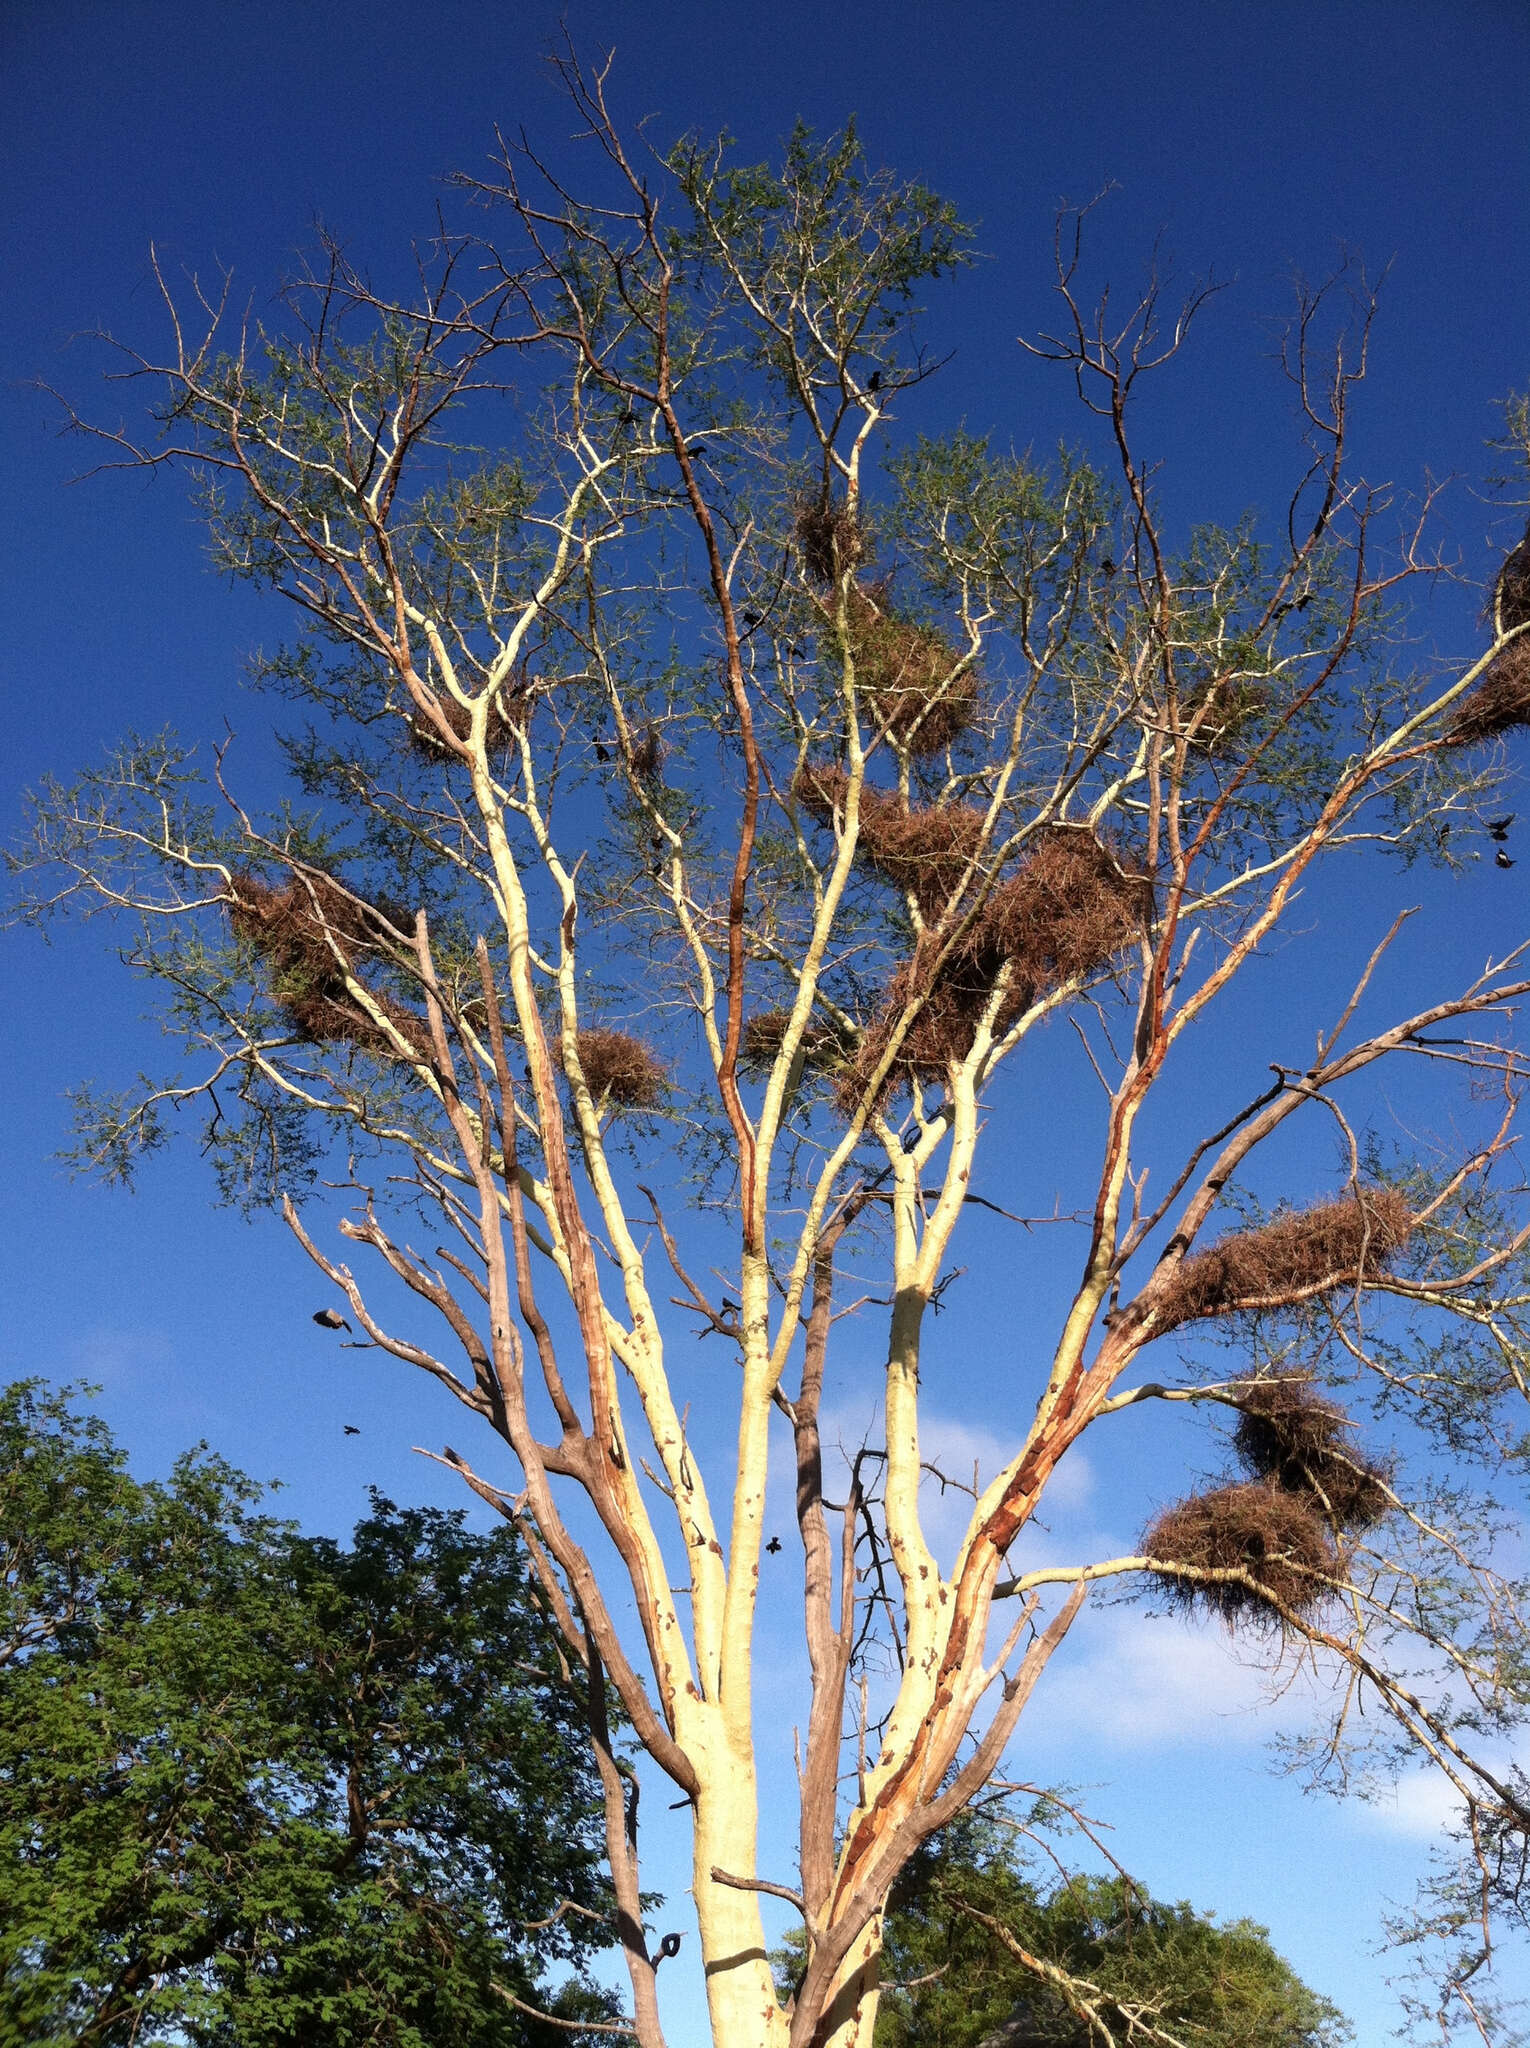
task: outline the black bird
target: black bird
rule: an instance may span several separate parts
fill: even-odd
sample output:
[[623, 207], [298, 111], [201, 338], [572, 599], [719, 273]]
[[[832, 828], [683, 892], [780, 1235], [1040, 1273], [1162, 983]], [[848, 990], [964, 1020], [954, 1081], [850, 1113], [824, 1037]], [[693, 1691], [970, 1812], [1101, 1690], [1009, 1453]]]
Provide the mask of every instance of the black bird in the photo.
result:
[[673, 1958], [680, 1952], [682, 1938], [679, 1932], [670, 1932], [663, 1935], [658, 1948], [658, 1960]]
[[699, 441], [688, 446], [685, 451], [688, 456], [693, 458], [702, 456], [706, 453], [705, 444]]
[[758, 626], [762, 621], [762, 615], [756, 611], [746, 609], [741, 615], [744, 625], [751, 629]]
[[868, 380], [867, 388], [869, 393], [873, 395], [879, 392], [882, 382], [882, 374], [879, 369], [873, 371]]
[[1495, 865], [1501, 869], [1510, 869], [1517, 863], [1500, 847], [1495, 856]]
[[348, 1436], [355, 1436], [361, 1434], [358, 1426], [347, 1424], [344, 1427], [344, 1434]]
[[332, 1308], [326, 1308], [314, 1313], [312, 1318], [315, 1323], [329, 1331], [344, 1329], [350, 1335], [351, 1325]]
[[597, 760], [604, 765], [610, 761], [610, 750], [608, 744], [601, 740], [595, 740], [594, 745], [594, 750]]
[[1486, 829], [1491, 839], [1500, 843], [1507, 838], [1508, 832], [1514, 821], [1515, 814], [1509, 814], [1501, 818], [1486, 822]]
[[765, 1547], [767, 1553], [772, 1555], [779, 1554], [782, 1548], [781, 1540], [777, 1537], [773, 1536], [767, 1543]]
[[1116, 572], [1116, 565], [1113, 559], [1108, 555], [1103, 557], [1100, 566], [1102, 575], [1108, 578], [1113, 577]]

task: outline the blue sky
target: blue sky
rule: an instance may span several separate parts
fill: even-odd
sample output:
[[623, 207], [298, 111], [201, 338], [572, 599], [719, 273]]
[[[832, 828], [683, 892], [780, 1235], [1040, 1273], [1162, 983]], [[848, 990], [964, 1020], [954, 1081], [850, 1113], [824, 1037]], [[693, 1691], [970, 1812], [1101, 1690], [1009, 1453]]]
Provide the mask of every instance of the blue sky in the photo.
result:
[[[1293, 272], [1321, 276], [1347, 247], [1388, 275], [1358, 436], [1363, 469], [1406, 485], [1455, 474], [1441, 529], [1467, 576], [1482, 576], [1504, 525], [1475, 493], [1498, 398], [1530, 381], [1530, 143], [1524, 118], [1530, 15], [1522, 0], [1328, 0], [1328, 4], [858, 5], [624, 4], [567, 9], [580, 48], [615, 46], [614, 100], [626, 119], [652, 114], [654, 140], [725, 127], [763, 156], [799, 116], [825, 129], [857, 115], [871, 154], [949, 194], [978, 225], [985, 261], [935, 307], [932, 335], [957, 353], [910, 427], [968, 425], [1040, 451], [1079, 431], [1066, 383], [1022, 361], [1014, 336], [1046, 323], [1053, 207], [1116, 184], [1093, 241], [1094, 274], [1129, 289], [1157, 235], [1181, 274], [1229, 278], [1186, 361], [1150, 400], [1142, 424], [1178, 520], [1276, 511], [1294, 452], [1285, 396], [1269, 356]], [[496, 122], [560, 151], [571, 124], [541, 61], [559, 18], [555, 5], [318, 6], [13, 0], [0, 19], [0, 184], [4, 191], [0, 414], [5, 801], [47, 772], [67, 773], [128, 728], [237, 729], [248, 774], [269, 768], [268, 707], [241, 689], [242, 658], [282, 621], [204, 572], [196, 526], [175, 482], [118, 476], [67, 486], [84, 459], [31, 379], [96, 403], [99, 356], [76, 337], [100, 325], [143, 339], [155, 333], [149, 242], [171, 270], [229, 267], [258, 310], [316, 217], [378, 263], [430, 228], [441, 174], [484, 162]], [[215, 1210], [192, 1147], [154, 1165], [136, 1197], [71, 1185], [52, 1161], [68, 1127], [62, 1090], [81, 1077], [119, 1084], [158, 1059], [158, 1035], [98, 926], [4, 940], [0, 1368], [101, 1381], [104, 1411], [147, 1473], [200, 1436], [253, 1472], [289, 1481], [288, 1506], [316, 1528], [347, 1530], [373, 1482], [402, 1500], [457, 1498], [409, 1446], [439, 1443], [450, 1421], [401, 1371], [378, 1381], [308, 1321], [327, 1295], [278, 1226]], [[1049, 1706], [1039, 1701], [1020, 1774], [1089, 1784], [1092, 1808], [1119, 1822], [1118, 1851], [1156, 1891], [1265, 1920], [1292, 1961], [1381, 2041], [1391, 2013], [1371, 1946], [1384, 1896], [1405, 1896], [1427, 1839], [1428, 1794], [1410, 1792], [1397, 1811], [1333, 1810], [1269, 1776], [1248, 1679], [1219, 1644], [1110, 1611], [1082, 1629]], [[1409, 885], [1426, 915], [1391, 984], [1479, 959], [1525, 918], [1521, 879], [1481, 872]], [[1374, 936], [1381, 906], [1365, 895], [1324, 903], [1295, 984], [1262, 974], [1241, 998], [1240, 1025], [1304, 1047], [1336, 984], [1344, 939]], [[1032, 1271], [1039, 1316], [1050, 1255], [993, 1227], [961, 1253], [978, 1275], [931, 1341], [930, 1396], [966, 1455], [956, 1391], [983, 1331], [985, 1258]], [[1063, 1524], [1083, 1540], [1129, 1543], [1147, 1502], [1134, 1470], [1097, 1466], [1077, 1482]], [[1088, 1096], [1059, 1050], [1047, 1051], [1048, 1084], [1015, 1104], [1020, 1150], [1039, 1155]], [[1447, 584], [1424, 613], [1420, 630], [1446, 650], [1471, 647], [1477, 596]], [[672, 2042], [700, 2041], [695, 1979], [674, 1966]], [[1283, 1163], [1316, 1182], [1332, 1162], [1312, 1154]], [[1117, 1660], [1129, 1654], [1137, 1678], [1122, 1712]], [[984, 1404], [989, 1441], [1002, 1434], [997, 1385]], [[660, 1840], [654, 1881], [684, 1884]], [[778, 1840], [765, 1866], [785, 1875], [791, 1845]], [[104, 401], [130, 415], [131, 386]]]

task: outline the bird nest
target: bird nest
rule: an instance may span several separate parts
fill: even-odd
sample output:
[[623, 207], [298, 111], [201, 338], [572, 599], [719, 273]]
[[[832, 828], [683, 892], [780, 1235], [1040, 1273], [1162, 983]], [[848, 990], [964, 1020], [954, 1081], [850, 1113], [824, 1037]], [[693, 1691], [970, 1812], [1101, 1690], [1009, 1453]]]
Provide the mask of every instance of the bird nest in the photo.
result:
[[356, 980], [361, 957], [381, 950], [383, 918], [397, 919], [397, 911], [371, 912], [328, 877], [310, 872], [295, 877], [282, 888], [274, 888], [250, 874], [235, 872], [226, 899], [232, 930], [263, 960], [277, 1006], [302, 1037], [314, 1043], [350, 1043], [381, 1056], [398, 1056], [399, 1048], [394, 1032], [420, 1057], [430, 1058], [431, 1040], [427, 1022], [388, 995], [368, 989], [369, 998], [386, 1023], [370, 1013], [353, 994], [347, 982]]
[[795, 514], [794, 529], [805, 571], [811, 580], [824, 586], [836, 582], [841, 575], [857, 566], [870, 552], [860, 524], [847, 507], [825, 498], [814, 498], [800, 503]]
[[852, 584], [846, 594], [845, 622], [833, 631], [853, 664], [861, 700], [877, 724], [913, 755], [922, 759], [942, 752], [971, 725], [977, 706], [977, 679], [947, 639], [933, 628], [905, 619], [888, 608], [880, 591], [871, 594]]
[[1206, 683], [1181, 702], [1180, 710], [1187, 746], [1201, 754], [1216, 755], [1238, 744], [1259, 724], [1271, 705], [1270, 686], [1255, 678], [1230, 678]]
[[[791, 1014], [785, 1007], [755, 1013], [746, 1020], [741, 1037], [739, 1065], [745, 1073], [760, 1079], [768, 1074], [780, 1053]], [[804, 1069], [821, 1073], [837, 1071], [850, 1055], [844, 1034], [834, 1022], [816, 1019], [809, 1022], [799, 1043]]]
[[1498, 653], [1478, 683], [1456, 704], [1444, 730], [1445, 743], [1455, 746], [1475, 744], [1509, 730], [1530, 725], [1530, 634], [1523, 634]]
[[887, 1082], [889, 1090], [896, 1077], [941, 1080], [951, 1064], [965, 1058], [1006, 966], [1009, 974], [992, 1020], [995, 1035], [1003, 1035], [1037, 999], [1067, 982], [1100, 971], [1135, 941], [1153, 914], [1151, 879], [1119, 858], [1088, 830], [1053, 826], [1039, 835], [1016, 873], [994, 889], [969, 925], [952, 937], [947, 927], [928, 930], [891, 984], [840, 1087], [841, 1104], [848, 1112], [860, 1101], [900, 1024], [918, 1001]]
[[1379, 1268], [1402, 1247], [1412, 1228], [1412, 1213], [1397, 1191], [1380, 1186], [1353, 1196], [1282, 1216], [1259, 1228], [1230, 1234], [1204, 1251], [1185, 1258], [1153, 1302], [1156, 1335], [1188, 1322], [1264, 1306], [1277, 1306], [1359, 1281], [1366, 1271]]
[[[968, 805], [905, 806], [901, 799], [863, 784], [860, 792], [856, 858], [892, 885], [913, 894], [926, 921], [933, 921], [947, 908], [982, 843], [983, 813]], [[825, 826], [844, 816], [850, 780], [843, 767], [809, 765], [800, 772], [793, 787], [798, 803]]]
[[664, 1098], [669, 1076], [655, 1054], [638, 1038], [613, 1028], [587, 1027], [577, 1033], [578, 1061], [588, 1088], [595, 1099], [624, 1109], [645, 1110], [655, 1108]]
[[[1309, 1500], [1262, 1479], [1191, 1495], [1158, 1515], [1142, 1536], [1142, 1551], [1153, 1561], [1161, 1592], [1171, 1607], [1215, 1614], [1230, 1625], [1242, 1622], [1276, 1629], [1284, 1625], [1280, 1610], [1308, 1616], [1327, 1598], [1339, 1561], [1331, 1536]], [[1198, 1576], [1236, 1572], [1237, 1577]]]
[[1489, 608], [1489, 623], [1498, 622], [1504, 632], [1530, 623], [1530, 520], [1517, 546], [1508, 554], [1495, 580], [1493, 598]]
[[[405, 719], [410, 746], [417, 752], [434, 759], [460, 758], [438, 731], [433, 721], [423, 709], [413, 705]], [[502, 687], [489, 708], [486, 724], [487, 752], [498, 753], [518, 739], [521, 729], [518, 720], [504, 708], [508, 691]], [[448, 727], [459, 741], [466, 741], [471, 729], [472, 711], [442, 688], [435, 693], [436, 704]]]
[[1357, 1456], [1351, 1446], [1352, 1425], [1343, 1408], [1317, 1393], [1310, 1373], [1269, 1372], [1246, 1384], [1236, 1396], [1240, 1415], [1234, 1439], [1236, 1450], [1250, 1470], [1286, 1491], [1311, 1497], [1338, 1528], [1362, 1528], [1378, 1522], [1389, 1512], [1393, 1501], [1383, 1471]]

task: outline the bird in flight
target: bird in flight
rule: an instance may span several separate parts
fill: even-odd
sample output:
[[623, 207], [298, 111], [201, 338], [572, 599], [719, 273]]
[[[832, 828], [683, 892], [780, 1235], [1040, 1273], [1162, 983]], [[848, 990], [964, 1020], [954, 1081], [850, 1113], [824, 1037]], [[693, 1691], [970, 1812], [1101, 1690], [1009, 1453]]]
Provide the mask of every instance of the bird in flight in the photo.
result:
[[1501, 843], [1507, 838], [1508, 832], [1514, 821], [1515, 814], [1509, 814], [1501, 818], [1486, 822], [1486, 829], [1490, 838]]
[[1516, 863], [1501, 846], [1495, 855], [1495, 865], [1501, 869], [1511, 869]]
[[328, 1330], [344, 1330], [351, 1334], [351, 1325], [332, 1308], [325, 1308], [313, 1314], [313, 1322]]
[[344, 1427], [344, 1434], [348, 1436], [356, 1436], [360, 1434], [358, 1426], [347, 1424]]
[[773, 1536], [767, 1543], [765, 1547], [768, 1554], [774, 1555], [780, 1553], [783, 1546], [779, 1537]]

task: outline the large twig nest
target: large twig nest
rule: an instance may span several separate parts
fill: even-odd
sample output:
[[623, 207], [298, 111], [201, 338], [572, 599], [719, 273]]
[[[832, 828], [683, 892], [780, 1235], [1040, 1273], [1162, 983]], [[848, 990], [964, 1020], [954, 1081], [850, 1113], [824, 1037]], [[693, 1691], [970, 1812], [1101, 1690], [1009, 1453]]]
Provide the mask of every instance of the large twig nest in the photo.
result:
[[1413, 1216], [1404, 1200], [1393, 1188], [1375, 1187], [1353, 1196], [1282, 1216], [1259, 1228], [1230, 1234], [1204, 1251], [1185, 1258], [1153, 1303], [1156, 1335], [1187, 1322], [1264, 1306], [1278, 1306], [1360, 1281], [1366, 1271], [1376, 1271], [1403, 1246], [1412, 1228]]
[[1475, 687], [1457, 703], [1445, 728], [1446, 743], [1456, 746], [1475, 744], [1509, 730], [1530, 725], [1530, 635], [1523, 635], [1500, 651]]
[[[415, 751], [434, 759], [459, 758], [440, 734], [430, 716], [421, 708], [412, 705], [405, 720], [410, 744]], [[502, 687], [489, 708], [486, 726], [487, 749], [491, 753], [498, 753], [518, 738], [520, 729], [517, 721], [505, 708], [507, 693]], [[471, 729], [472, 712], [443, 688], [436, 692], [436, 701], [443, 719], [457, 739], [465, 742]]]
[[[1227, 1622], [1280, 1627], [1282, 1618], [1272, 1601], [1297, 1614], [1310, 1614], [1327, 1596], [1339, 1562], [1331, 1537], [1309, 1499], [1262, 1480], [1225, 1486], [1203, 1494], [1193, 1494], [1160, 1513], [1142, 1537], [1142, 1551], [1158, 1564], [1186, 1568], [1158, 1573], [1159, 1588], [1171, 1606], [1213, 1613]], [[1236, 1578], [1198, 1578], [1202, 1573], [1240, 1573]]]
[[796, 514], [794, 528], [804, 568], [811, 581], [823, 585], [834, 584], [842, 574], [860, 564], [869, 552], [863, 532], [853, 514], [843, 505], [821, 497], [800, 503]]
[[[273, 998], [294, 1028], [312, 1043], [350, 1043], [381, 1056], [398, 1056], [399, 1047], [392, 1033], [356, 999], [346, 982], [357, 979], [360, 960], [384, 946], [380, 920], [324, 875], [305, 872], [278, 890], [249, 874], [235, 872], [226, 901], [233, 931], [259, 954], [269, 976]], [[417, 1056], [430, 1058], [431, 1040], [427, 1022], [388, 995], [368, 989], [372, 1004]]]
[[645, 1110], [654, 1108], [663, 1100], [669, 1077], [662, 1063], [642, 1041], [627, 1033], [607, 1027], [587, 1027], [577, 1033], [578, 1060], [591, 1094], [597, 1099], [626, 1109]]
[[1530, 521], [1527, 522], [1523, 536], [1506, 558], [1495, 581], [1493, 597], [1489, 613], [1490, 623], [1495, 618], [1505, 632], [1530, 623]]
[[1353, 1425], [1342, 1407], [1317, 1393], [1311, 1374], [1298, 1372], [1269, 1372], [1246, 1384], [1236, 1396], [1240, 1415], [1233, 1443], [1250, 1470], [1287, 1491], [1312, 1497], [1336, 1525], [1356, 1529], [1379, 1522], [1391, 1510], [1391, 1496], [1382, 1470], [1359, 1457], [1352, 1446]]
[[833, 627], [854, 665], [856, 681], [869, 716], [914, 755], [923, 758], [942, 752], [971, 724], [977, 704], [977, 680], [970, 666], [964, 666], [956, 649], [937, 630], [899, 616], [881, 596], [851, 585], [846, 593], [844, 629]]
[[[860, 796], [856, 855], [859, 862], [892, 885], [913, 894], [926, 921], [934, 920], [946, 909], [982, 844], [983, 814], [972, 806], [953, 804], [905, 807], [900, 798], [863, 783]], [[844, 818], [850, 778], [841, 766], [808, 764], [799, 774], [793, 787], [798, 802], [823, 825]]]
[[[741, 1037], [739, 1065], [746, 1074], [758, 1077], [768, 1074], [780, 1052], [791, 1013], [785, 1007], [754, 1013], [746, 1019]], [[800, 1041], [804, 1069], [821, 1073], [838, 1071], [849, 1055], [845, 1037], [830, 1020], [814, 1019], [808, 1023]]]
[[992, 1021], [996, 1036], [1006, 1032], [1039, 997], [1069, 981], [1100, 971], [1135, 941], [1153, 912], [1151, 879], [1124, 862], [1087, 830], [1055, 826], [1037, 836], [1017, 872], [995, 888], [964, 932], [938, 926], [923, 934], [912, 958], [897, 972], [840, 1088], [841, 1105], [849, 1112], [859, 1102], [901, 1021], [918, 1002], [886, 1087], [903, 1078], [941, 1080], [951, 1063], [965, 1058], [1006, 966], [1009, 972]]

